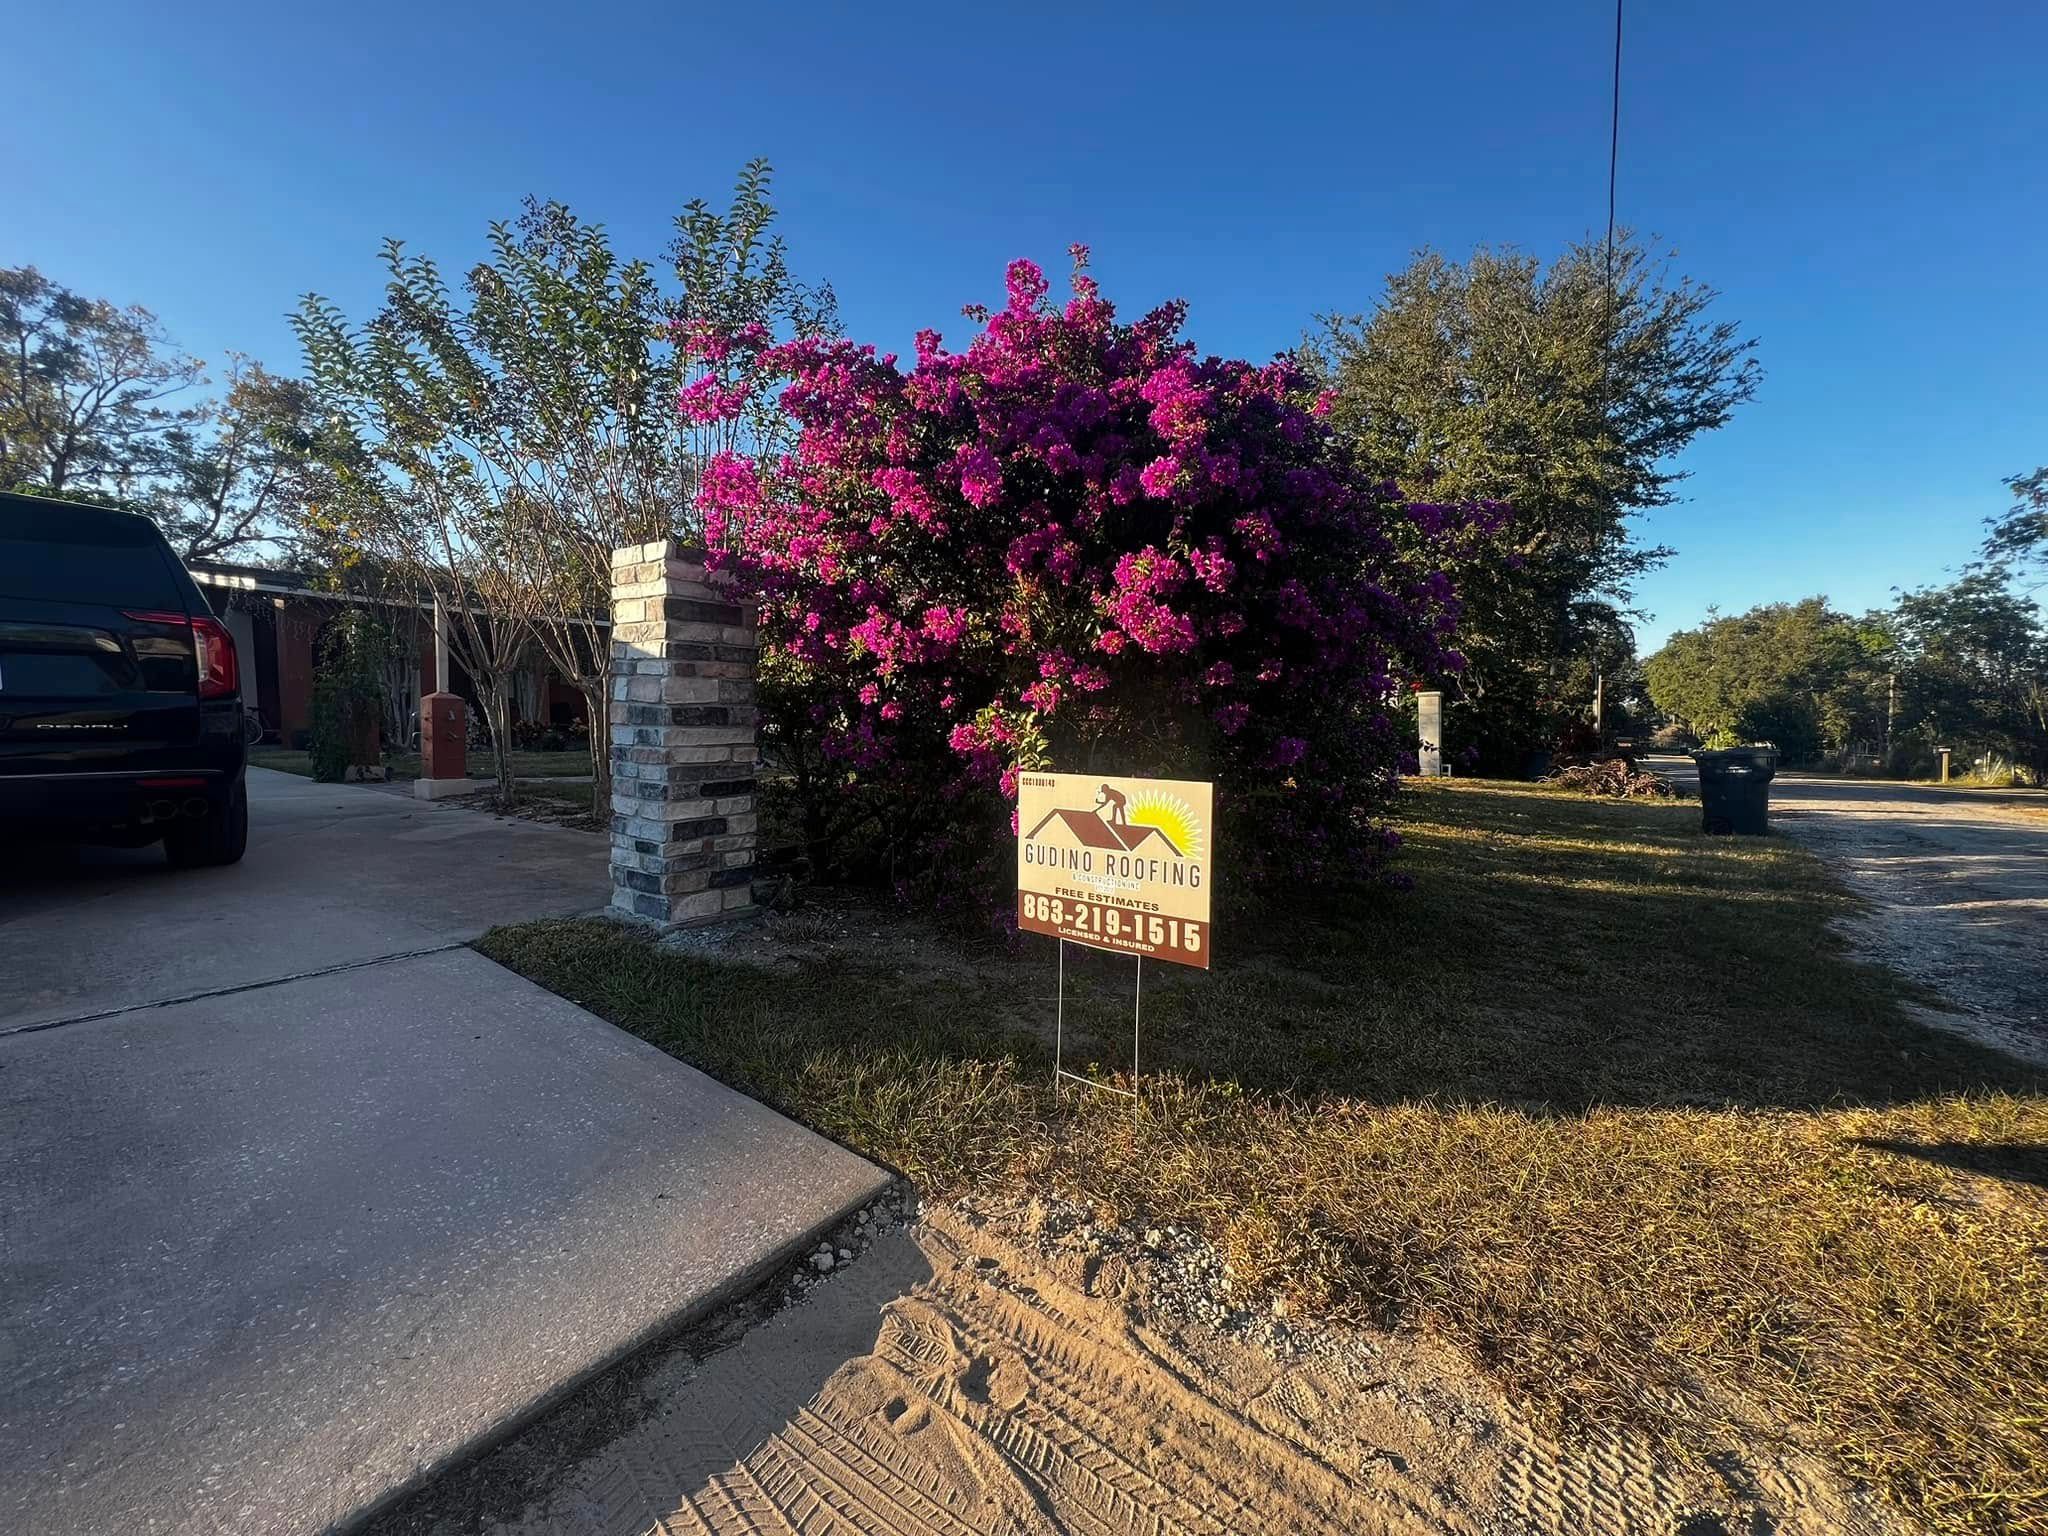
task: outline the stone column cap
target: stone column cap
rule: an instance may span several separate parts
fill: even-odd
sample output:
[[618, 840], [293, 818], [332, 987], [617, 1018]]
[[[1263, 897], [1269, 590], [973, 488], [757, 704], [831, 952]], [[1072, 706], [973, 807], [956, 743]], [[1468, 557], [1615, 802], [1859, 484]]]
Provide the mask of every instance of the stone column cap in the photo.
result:
[[614, 568], [673, 559], [700, 565], [707, 560], [707, 552], [703, 547], [671, 538], [615, 548], [612, 553], [611, 563]]

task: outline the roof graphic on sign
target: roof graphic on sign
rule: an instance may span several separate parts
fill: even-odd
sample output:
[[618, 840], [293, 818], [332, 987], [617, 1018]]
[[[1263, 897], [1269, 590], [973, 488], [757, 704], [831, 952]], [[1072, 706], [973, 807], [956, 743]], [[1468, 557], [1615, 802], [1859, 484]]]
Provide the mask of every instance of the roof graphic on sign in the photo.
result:
[[1049, 824], [1059, 822], [1084, 846], [1109, 850], [1134, 851], [1151, 839], [1156, 839], [1176, 858], [1182, 853], [1167, 836], [1157, 828], [1150, 825], [1112, 824], [1093, 811], [1064, 809], [1055, 809], [1026, 834], [1028, 839], [1037, 839]]

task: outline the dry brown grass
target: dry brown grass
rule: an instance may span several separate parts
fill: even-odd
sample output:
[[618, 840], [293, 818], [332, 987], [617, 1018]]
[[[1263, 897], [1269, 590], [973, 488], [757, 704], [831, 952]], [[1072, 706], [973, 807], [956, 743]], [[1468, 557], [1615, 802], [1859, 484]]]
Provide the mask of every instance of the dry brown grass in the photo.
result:
[[[1429, 785], [1408, 806], [1412, 894], [1337, 899], [1223, 925], [1217, 972], [1148, 974], [1144, 1102], [1049, 1089], [1041, 1021], [1052, 1005], [1049, 954], [908, 959], [902, 945], [866, 939], [779, 975], [669, 953], [602, 922], [499, 929], [483, 945], [495, 957], [915, 1179], [928, 1191], [1056, 1186], [1126, 1218], [1139, 1213], [1196, 1225], [1228, 1251], [1248, 1305], [1277, 1292], [1327, 1315], [1430, 1328], [1486, 1363], [1508, 1389], [1559, 1420], [1644, 1422], [1703, 1453], [1770, 1430], [1794, 1435], [1940, 1531], [2048, 1531], [2048, 1092], [2017, 1066], [1905, 1018], [1892, 979], [1851, 962], [1825, 925], [1846, 899], [1789, 843], [1704, 840], [1691, 808], [1599, 803], [1524, 786]], [[1070, 1019], [1109, 1063], [1127, 1048], [1128, 962], [1069, 954]]]

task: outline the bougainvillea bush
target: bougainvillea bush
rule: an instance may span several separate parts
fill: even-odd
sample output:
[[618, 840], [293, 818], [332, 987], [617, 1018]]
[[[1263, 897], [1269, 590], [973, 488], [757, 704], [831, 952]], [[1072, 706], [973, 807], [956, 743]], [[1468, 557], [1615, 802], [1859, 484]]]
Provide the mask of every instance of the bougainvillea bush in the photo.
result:
[[1484, 512], [1401, 503], [1351, 470], [1296, 365], [1196, 358], [1177, 301], [1126, 324], [1100, 295], [1077, 246], [1072, 299], [1056, 307], [1035, 264], [1012, 263], [1002, 310], [967, 309], [981, 330], [961, 353], [920, 332], [912, 367], [845, 340], [700, 335], [707, 379], [683, 393], [683, 412], [699, 418], [742, 409], [735, 376], [775, 390], [798, 430], [796, 450], [767, 465], [733, 453], [709, 463], [699, 499], [714, 563], [762, 603], [764, 734], [802, 790], [805, 831], [824, 858], [835, 832], [858, 823], [867, 855], [902, 888], [942, 899], [996, 894], [1011, 857], [1016, 772], [1032, 767], [1215, 779], [1226, 870], [1241, 880], [1370, 876], [1391, 839], [1375, 818], [1395, 788], [1405, 746], [1392, 702], [1398, 674], [1456, 669], [1449, 638], [1457, 609], [1441, 556], [1478, 532]]

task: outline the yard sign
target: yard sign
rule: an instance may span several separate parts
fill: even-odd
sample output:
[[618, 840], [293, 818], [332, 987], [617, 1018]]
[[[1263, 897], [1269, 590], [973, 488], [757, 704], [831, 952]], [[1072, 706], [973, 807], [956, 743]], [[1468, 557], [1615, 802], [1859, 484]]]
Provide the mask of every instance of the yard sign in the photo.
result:
[[1213, 828], [1211, 783], [1025, 772], [1019, 776], [1018, 919], [1021, 928], [1098, 948], [1207, 969], [1210, 963]]

